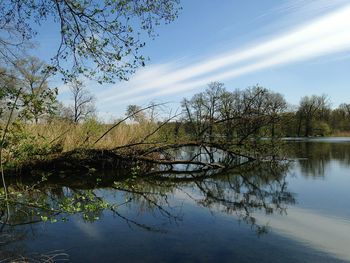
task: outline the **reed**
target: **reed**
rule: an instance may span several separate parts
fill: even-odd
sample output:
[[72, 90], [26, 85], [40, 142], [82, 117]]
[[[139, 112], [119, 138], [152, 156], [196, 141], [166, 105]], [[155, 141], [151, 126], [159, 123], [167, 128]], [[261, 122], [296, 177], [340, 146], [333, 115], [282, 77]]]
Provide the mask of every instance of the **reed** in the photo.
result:
[[[40, 141], [52, 143], [59, 143], [62, 147], [63, 152], [70, 151], [79, 148], [89, 148], [93, 147], [99, 149], [112, 149], [124, 145], [138, 142], [142, 140], [154, 131], [159, 126], [155, 123], [150, 122], [138, 123], [123, 123], [112, 130], [100, 141], [95, 145], [92, 144], [107, 130], [109, 129], [111, 125], [104, 124], [94, 120], [90, 120], [82, 124], [76, 124], [65, 121], [55, 121], [50, 123], [36, 124], [28, 124], [24, 126], [24, 133], [32, 135]], [[156, 140], [160, 139], [160, 133], [155, 133], [148, 139]]]
[[350, 137], [350, 131], [336, 131], [332, 133], [331, 137]]

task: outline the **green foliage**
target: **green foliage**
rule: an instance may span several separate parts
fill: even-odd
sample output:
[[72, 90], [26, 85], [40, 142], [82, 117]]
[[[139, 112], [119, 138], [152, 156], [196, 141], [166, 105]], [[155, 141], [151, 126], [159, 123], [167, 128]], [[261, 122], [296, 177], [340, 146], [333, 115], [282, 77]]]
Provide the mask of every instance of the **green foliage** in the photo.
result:
[[12, 108], [18, 106], [13, 104], [15, 103], [15, 102], [21, 91], [21, 90], [18, 86], [18, 81], [15, 75], [11, 72], [9, 70], [0, 68], [0, 120], [4, 118], [5, 118], [5, 116]]
[[131, 176], [132, 178], [136, 178], [140, 173], [141, 172], [141, 168], [138, 163], [135, 163], [133, 167], [132, 165], [131, 172]]
[[22, 94], [21, 99], [21, 103], [22, 103], [21, 107], [22, 109], [19, 114], [19, 117], [28, 120], [33, 120], [37, 123], [40, 117], [46, 116], [50, 116], [54, 115], [57, 108], [57, 99], [58, 92], [57, 88], [53, 89], [46, 88], [48, 89], [39, 90], [34, 93], [30, 93]]
[[101, 215], [101, 211], [102, 211], [110, 206], [106, 201], [96, 196], [93, 191], [79, 191], [73, 192], [70, 196], [66, 197], [59, 203], [58, 208], [61, 211], [65, 213], [72, 214], [80, 213], [85, 221], [91, 222], [99, 219]]
[[281, 117], [280, 130], [283, 136], [326, 136], [338, 133], [346, 132], [350, 131], [350, 105], [343, 103], [338, 108], [332, 109], [328, 98], [326, 95], [318, 96], [314, 95], [307, 97], [303, 97], [300, 102], [299, 106], [296, 111], [291, 111], [283, 113]]
[[[81, 216], [85, 221], [90, 222], [97, 220], [101, 218], [103, 210], [109, 209], [113, 206], [102, 198], [98, 197], [93, 190], [73, 190], [68, 188], [64, 191], [58, 188], [50, 189], [52, 188], [47, 189], [35, 187], [46, 181], [40, 181], [35, 185], [30, 187], [25, 185], [18, 184], [15, 188], [11, 187], [9, 190], [9, 202], [11, 206], [11, 220], [14, 225], [17, 222], [36, 222], [40, 221], [54, 223], [59, 220], [63, 221], [67, 221], [67, 215], [72, 215], [76, 214]], [[3, 190], [1, 187], [0, 192], [0, 207], [4, 207], [6, 205], [3, 201]], [[52, 190], [53, 196], [48, 195]]]
[[[5, 0], [0, 2], [0, 16], [7, 22], [0, 25], [2, 33], [0, 44], [2, 51], [1, 56], [13, 57], [13, 45], [32, 40], [35, 36], [37, 26], [42, 26], [45, 20], [50, 19], [58, 24], [61, 43], [57, 43], [59, 47], [56, 54], [52, 59], [52, 63], [48, 69], [61, 72], [66, 80], [74, 78], [78, 73], [96, 79], [100, 82], [107, 82], [116, 79], [125, 80], [138, 67], [144, 65], [146, 58], [139, 52], [145, 45], [144, 38], [155, 36], [154, 28], [162, 22], [169, 23], [177, 17], [179, 9], [179, 0], [155, 0], [151, 1], [145, 0], [125, 0], [121, 1], [109, 0], [102, 1], [92, 0], [74, 0], [68, 1], [50, 0], [46, 1], [28, 0]], [[61, 63], [68, 60], [70, 63]], [[64, 65], [71, 65], [71, 67], [63, 66]]]
[[315, 124], [315, 125], [313, 134], [317, 136], [326, 136], [331, 134], [332, 132], [332, 131], [329, 125], [324, 121], [320, 121]]
[[19, 118], [29, 121], [34, 121], [36, 124], [41, 119], [48, 116], [53, 115], [57, 107], [57, 102], [58, 88], [50, 88], [48, 85], [48, 79], [52, 72], [47, 70], [47, 65], [42, 61], [35, 57], [28, 57], [28, 58], [17, 60], [15, 63], [16, 72], [15, 76], [18, 80], [18, 85], [22, 88], [19, 95], [18, 112]]
[[13, 109], [13, 115], [18, 119], [25, 121], [29, 121], [37, 123], [41, 120], [53, 115], [57, 109], [57, 102], [58, 88], [50, 88], [48, 85], [48, 79], [51, 73], [46, 70], [46, 65], [38, 59], [30, 56], [29, 58], [16, 60], [9, 68], [0, 70], [0, 83], [1, 87], [0, 96], [0, 118], [5, 119], [9, 116], [1, 116], [6, 113], [10, 113]]
[[3, 146], [7, 157], [7, 162], [5, 162], [5, 165], [10, 167], [18, 163], [25, 161], [31, 160], [35, 158], [45, 158], [47, 155], [60, 152], [62, 151], [62, 147], [60, 143], [53, 143], [47, 138], [40, 136], [32, 134], [26, 130], [24, 125], [22, 122], [16, 121], [12, 125], [6, 138]]
[[82, 138], [82, 142], [84, 145], [88, 145], [94, 141], [100, 134], [104, 132], [105, 128], [96, 118], [89, 118], [82, 124], [80, 132], [80, 137]]
[[104, 126], [95, 118], [88, 118], [82, 125], [83, 129], [92, 134], [97, 134], [104, 130]]

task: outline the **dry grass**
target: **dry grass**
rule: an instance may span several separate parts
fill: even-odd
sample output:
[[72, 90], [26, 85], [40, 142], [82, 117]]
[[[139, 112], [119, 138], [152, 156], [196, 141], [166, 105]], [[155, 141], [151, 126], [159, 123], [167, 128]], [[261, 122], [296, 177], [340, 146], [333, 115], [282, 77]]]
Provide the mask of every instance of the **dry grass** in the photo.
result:
[[331, 135], [331, 136], [338, 137], [350, 137], [350, 131], [335, 131], [337, 132], [333, 132]]
[[[112, 126], [108, 125], [102, 124], [92, 120], [82, 124], [76, 124], [60, 121], [56, 121], [48, 124], [26, 125], [25, 129], [27, 133], [34, 135], [38, 138], [42, 138], [50, 142], [59, 142], [63, 147], [63, 151], [67, 151], [82, 147], [89, 147], [94, 146], [94, 148], [112, 149], [119, 146], [140, 141], [157, 128], [157, 124], [153, 123], [131, 124], [126, 124], [124, 123], [118, 126], [109, 133], [99, 142], [95, 145], [92, 144], [107, 130]], [[159, 132], [150, 137], [155, 140], [159, 139]]]

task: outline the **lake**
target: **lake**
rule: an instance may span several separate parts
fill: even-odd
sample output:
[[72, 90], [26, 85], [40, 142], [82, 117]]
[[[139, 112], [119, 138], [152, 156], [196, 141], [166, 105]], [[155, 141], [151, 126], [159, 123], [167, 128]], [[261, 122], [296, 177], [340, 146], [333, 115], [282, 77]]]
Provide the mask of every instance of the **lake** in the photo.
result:
[[[70, 262], [350, 262], [350, 138], [324, 138], [322, 139], [292, 140], [286, 141], [287, 157], [289, 161], [277, 162], [250, 162], [222, 173], [200, 178], [195, 176], [163, 178], [159, 180], [134, 177], [126, 181], [118, 181], [108, 186], [101, 186], [95, 189], [89, 185], [85, 187], [47, 183], [42, 185], [39, 191], [29, 189], [23, 198], [44, 202], [56, 207], [68, 206], [73, 202], [75, 211], [80, 213], [72, 215], [49, 212], [47, 217], [35, 212], [43, 207], [30, 208], [17, 204], [11, 208], [11, 225], [2, 227], [0, 247], [0, 261], [21, 255], [35, 257], [37, 253], [68, 253]], [[115, 205], [111, 208], [106, 206], [107, 202]]]

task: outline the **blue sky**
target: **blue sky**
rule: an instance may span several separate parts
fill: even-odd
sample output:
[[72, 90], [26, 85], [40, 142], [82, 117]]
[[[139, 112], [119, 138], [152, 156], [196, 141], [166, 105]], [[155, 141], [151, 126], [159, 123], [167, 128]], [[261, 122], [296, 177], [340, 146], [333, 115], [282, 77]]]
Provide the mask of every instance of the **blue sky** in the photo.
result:
[[[92, 81], [86, 81], [87, 86], [96, 96], [99, 115], [105, 119], [122, 116], [128, 104], [146, 105], [150, 102], [170, 102], [167, 109], [177, 110], [181, 100], [205, 89], [208, 82], [215, 81], [222, 81], [228, 90], [241, 89], [257, 84], [283, 94], [289, 103], [297, 104], [302, 96], [316, 94], [328, 94], [334, 107], [343, 102], [350, 103], [350, 0], [239, 0], [181, 0], [183, 9], [178, 19], [170, 25], [162, 25], [158, 29], [159, 36], [154, 40], [148, 41], [143, 53], [151, 58], [146, 67], [137, 71], [130, 81], [102, 86]], [[36, 54], [45, 59], [51, 57], [58, 41], [57, 25], [47, 24], [37, 38], [38, 48]], [[51, 84], [60, 87], [60, 99], [69, 104], [69, 92], [63, 84], [56, 80]]]

